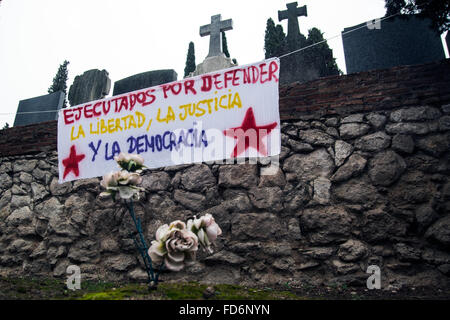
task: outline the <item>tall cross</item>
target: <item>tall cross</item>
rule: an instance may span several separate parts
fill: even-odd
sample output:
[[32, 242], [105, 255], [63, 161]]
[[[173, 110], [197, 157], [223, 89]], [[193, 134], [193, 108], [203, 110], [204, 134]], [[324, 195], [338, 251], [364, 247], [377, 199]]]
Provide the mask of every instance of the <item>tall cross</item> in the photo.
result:
[[278, 11], [278, 19], [280, 23], [283, 20], [288, 19], [288, 33], [287, 37], [297, 37], [300, 33], [298, 21], [298, 17], [301, 16], [307, 16], [307, 9], [306, 5], [302, 7], [297, 7], [297, 2], [292, 2], [294, 3], [290, 3], [286, 4], [287, 10], [282, 11]]
[[202, 26], [200, 28], [200, 36], [205, 36], [210, 35], [209, 53], [207, 57], [218, 56], [222, 54], [222, 43], [221, 32], [231, 30], [233, 29], [232, 23], [232, 19], [221, 21], [221, 15], [219, 14], [217, 15], [211, 16], [211, 24]]

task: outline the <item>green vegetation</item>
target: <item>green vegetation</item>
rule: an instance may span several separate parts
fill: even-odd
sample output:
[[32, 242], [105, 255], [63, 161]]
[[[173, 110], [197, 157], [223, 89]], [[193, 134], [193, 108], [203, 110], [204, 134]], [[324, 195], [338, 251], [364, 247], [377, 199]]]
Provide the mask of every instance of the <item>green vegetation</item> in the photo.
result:
[[266, 59], [273, 57], [278, 57], [282, 55], [285, 51], [285, 45], [286, 47], [285, 40], [286, 36], [281, 25], [275, 25], [274, 21], [270, 18], [268, 18], [266, 26], [264, 46], [265, 56]]
[[[149, 291], [147, 285], [142, 283], [127, 283], [123, 284], [110, 282], [84, 280], [81, 284], [81, 289], [73, 291], [67, 289], [64, 281], [55, 279], [17, 278], [0, 278], [0, 299], [46, 299], [69, 300], [118, 300], [129, 299], [178, 300], [191, 299], [198, 300], [205, 299], [203, 295], [208, 285], [195, 282], [173, 283], [161, 283], [156, 290]], [[304, 297], [298, 296], [291, 292], [269, 288], [259, 289], [236, 285], [222, 284], [214, 285], [215, 293], [212, 299], [219, 300], [234, 300], [238, 299], [249, 300], [286, 300], [305, 299]]]
[[195, 58], [195, 50], [194, 43], [191, 41], [189, 44], [187, 56], [185, 66], [184, 73], [184, 77], [190, 76], [189, 75], [190, 73], [195, 71], [196, 67]]
[[[49, 94], [52, 93], [59, 91], [63, 91], [67, 97], [67, 90], [68, 70], [67, 66], [70, 62], [66, 60], [59, 66], [57, 73], [53, 79], [52, 85], [49, 87], [48, 92]], [[64, 107], [68, 105], [66, 98], [64, 102]]]
[[432, 27], [434, 30], [440, 34], [450, 29], [450, 5], [448, 0], [385, 0], [386, 16], [397, 14], [418, 14], [421, 16], [431, 19]]
[[323, 34], [318, 28], [313, 28], [308, 31], [308, 39], [301, 34], [297, 37], [293, 37], [289, 38], [285, 36], [283, 28], [280, 24], [276, 25], [273, 20], [269, 18], [266, 25], [264, 45], [265, 58], [278, 57], [301, 48], [308, 47], [308, 48], [301, 52], [287, 58], [286, 63], [292, 65], [296, 64], [298, 61], [303, 60], [306, 65], [315, 65], [314, 69], [318, 71], [320, 77], [342, 74], [342, 72], [338, 67], [331, 48], [328, 45], [327, 41], [324, 39]]
[[294, 286], [288, 282], [283, 283], [275, 287], [250, 287], [238, 285], [224, 284], [209, 285], [196, 282], [183, 282], [175, 283], [161, 282], [156, 290], [149, 291], [147, 284], [141, 283], [95, 281], [82, 279], [80, 290], [68, 290], [64, 279], [44, 278], [6, 278], [0, 276], [0, 300], [6, 299], [19, 300], [205, 300], [207, 295], [212, 300], [283, 300], [342, 299], [346, 300], [387, 299], [429, 299], [448, 300], [448, 290], [436, 290], [432, 288], [412, 288], [415, 290], [405, 290], [401, 292], [386, 290], [368, 290], [364, 287], [349, 287], [345, 284], [339, 283], [329, 283], [325, 286], [315, 286], [305, 282], [299, 286]]
[[222, 50], [225, 56], [229, 58], [230, 58], [230, 55], [228, 49], [227, 41], [226, 36], [224, 31], [221, 32], [222, 38], [221, 36], [222, 40]]

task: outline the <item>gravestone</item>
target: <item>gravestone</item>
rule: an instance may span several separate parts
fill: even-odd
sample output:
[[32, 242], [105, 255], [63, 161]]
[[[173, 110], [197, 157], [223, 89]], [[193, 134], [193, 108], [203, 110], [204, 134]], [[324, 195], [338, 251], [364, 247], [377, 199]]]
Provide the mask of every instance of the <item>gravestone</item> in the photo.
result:
[[[282, 58], [280, 61], [280, 83], [285, 84], [295, 82], [305, 82], [320, 78], [320, 72], [313, 64], [308, 62], [306, 55], [301, 51]], [[307, 17], [307, 9], [306, 5], [299, 8], [297, 2], [295, 2], [286, 4], [287, 10], [282, 11], [278, 11], [278, 18], [279, 22], [288, 19], [288, 32], [286, 38], [287, 52], [291, 52], [306, 46], [306, 38], [300, 31], [298, 20], [299, 17], [303, 16]]]
[[58, 110], [62, 109], [64, 103], [65, 95], [63, 91], [58, 91], [53, 93], [20, 101], [18, 107], [14, 123], [14, 126], [22, 126], [37, 123], [54, 120], [56, 120], [58, 115]]
[[[365, 23], [344, 29], [342, 34], [347, 74], [371, 70], [382, 69], [403, 65], [423, 64], [439, 60], [445, 59], [445, 54], [440, 36], [430, 28], [430, 20], [413, 15], [397, 17], [381, 21], [376, 19], [374, 23]], [[356, 30], [354, 31], [346, 34], [347, 31]]]
[[177, 73], [172, 69], [167, 69], [165, 70], [157, 70], [145, 72], [138, 74], [116, 81], [114, 84], [113, 96], [118, 95], [129, 92], [154, 86], [160, 85], [166, 83], [177, 81]]
[[111, 81], [108, 76], [108, 72], [105, 70], [92, 69], [85, 72], [81, 75], [76, 76], [72, 85], [69, 90], [68, 99], [71, 106], [78, 105], [87, 102], [104, 98], [109, 93], [111, 85]]
[[218, 14], [211, 17], [211, 23], [200, 27], [200, 36], [210, 36], [209, 51], [208, 55], [203, 62], [196, 66], [196, 70], [189, 76], [204, 74], [210, 72], [228, 68], [235, 66], [231, 59], [226, 57], [223, 52], [222, 47], [222, 31], [227, 31], [233, 29], [232, 23], [232, 19], [222, 21], [220, 16], [222, 15]]
[[[293, 41], [301, 38], [300, 28], [298, 22], [298, 17], [304, 16], [307, 17], [307, 9], [306, 5], [302, 7], [298, 7], [297, 1], [295, 2], [286, 4], [287, 10], [282, 11], [278, 11], [278, 18], [279, 22], [280, 22], [286, 19], [288, 20], [288, 30], [287, 39], [293, 39]], [[291, 40], [287, 42], [292, 42]]]

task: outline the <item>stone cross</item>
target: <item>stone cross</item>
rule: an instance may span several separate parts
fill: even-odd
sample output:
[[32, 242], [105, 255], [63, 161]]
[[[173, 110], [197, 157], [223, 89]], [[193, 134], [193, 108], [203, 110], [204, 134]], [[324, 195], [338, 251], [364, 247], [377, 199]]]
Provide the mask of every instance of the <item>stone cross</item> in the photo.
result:
[[295, 37], [300, 34], [298, 19], [299, 16], [307, 16], [307, 9], [306, 5], [302, 7], [297, 7], [297, 2], [292, 2], [294, 3], [290, 3], [286, 4], [287, 10], [282, 11], [278, 11], [278, 18], [280, 23], [283, 20], [288, 19], [288, 32], [287, 37]]
[[210, 35], [209, 53], [207, 57], [218, 56], [222, 54], [222, 45], [221, 32], [231, 30], [233, 29], [232, 23], [232, 19], [221, 21], [221, 15], [219, 14], [217, 15], [211, 16], [211, 24], [202, 26], [200, 28], [200, 36], [205, 36]]

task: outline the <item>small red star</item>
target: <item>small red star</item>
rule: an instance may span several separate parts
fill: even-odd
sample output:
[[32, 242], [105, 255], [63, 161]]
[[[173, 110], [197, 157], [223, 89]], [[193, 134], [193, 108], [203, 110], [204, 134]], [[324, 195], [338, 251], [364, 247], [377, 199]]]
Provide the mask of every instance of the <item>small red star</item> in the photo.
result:
[[[232, 137], [237, 140], [237, 142], [231, 155], [231, 157], [235, 158], [241, 153], [251, 147], [255, 149], [263, 155], [266, 156], [267, 152], [266, 146], [262, 140], [265, 136], [269, 135], [272, 130], [277, 126], [277, 121], [270, 124], [261, 126], [257, 126], [256, 123], [252, 107], [250, 107], [246, 112], [244, 119], [240, 127], [231, 128], [223, 131], [224, 135]], [[252, 128], [256, 134], [256, 139], [250, 139], [249, 135], [246, 135], [246, 132]], [[243, 134], [237, 134], [240, 130], [237, 132], [234, 131], [239, 129], [243, 130]]]
[[76, 152], [75, 145], [72, 145], [70, 149], [70, 154], [68, 158], [62, 160], [62, 162], [65, 167], [64, 171], [63, 180], [72, 170], [76, 177], [80, 176], [79, 175], [79, 169], [78, 165], [80, 161], [81, 161], [85, 158], [85, 154], [81, 154], [77, 155]]

